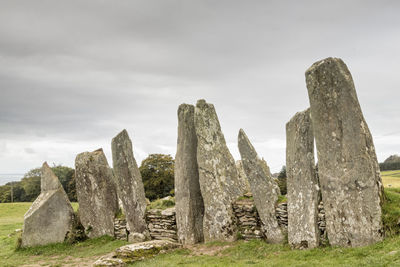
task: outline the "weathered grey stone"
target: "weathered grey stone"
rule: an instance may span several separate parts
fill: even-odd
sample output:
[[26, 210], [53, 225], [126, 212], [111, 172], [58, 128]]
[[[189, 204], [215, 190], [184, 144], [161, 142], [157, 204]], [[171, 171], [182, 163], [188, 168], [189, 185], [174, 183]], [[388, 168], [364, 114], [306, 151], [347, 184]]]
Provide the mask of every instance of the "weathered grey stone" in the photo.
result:
[[52, 243], [63, 242], [67, 236], [68, 233], [72, 231], [74, 216], [74, 211], [64, 190], [60, 182], [46, 162], [42, 165], [41, 184], [41, 193], [24, 216], [24, 222], [22, 238], [22, 246], [25, 247], [39, 245], [44, 245]]
[[201, 192], [204, 203], [203, 232], [205, 242], [217, 240], [230, 241], [235, 239], [236, 229], [234, 222], [232, 204], [242, 193], [240, 190], [238, 174], [234, 160], [226, 145], [225, 139], [223, 134], [213, 105], [205, 102], [205, 100], [198, 100], [195, 110], [195, 126], [198, 144], [197, 147], [197, 159], [199, 170], [199, 177]]
[[92, 238], [107, 235], [114, 237], [114, 219], [118, 209], [118, 204], [117, 191], [112, 172], [102, 149], [99, 149], [93, 152], [85, 152], [77, 155], [75, 162], [75, 170], [76, 188], [79, 205], [79, 215], [81, 222], [84, 227], [88, 237]]
[[[118, 195], [121, 200], [125, 214], [129, 230], [131, 235], [135, 233], [142, 234], [148, 236], [146, 222], [145, 220], [146, 202], [144, 187], [141, 175], [135, 159], [133, 153], [132, 143], [126, 130], [124, 130], [112, 139], [112, 146], [113, 168], [118, 191]], [[130, 236], [129, 240], [137, 240]]]
[[319, 244], [318, 215], [319, 193], [318, 181], [315, 171], [314, 148], [314, 138], [310, 113], [308, 108], [306, 111], [296, 113], [294, 117], [286, 124], [286, 159], [287, 181], [288, 217], [288, 241], [291, 246], [295, 248], [316, 248]]
[[244, 131], [240, 129], [238, 137], [238, 145], [241, 156], [244, 169], [250, 184], [256, 207], [263, 225], [261, 225], [266, 236], [267, 241], [273, 243], [279, 243], [283, 242], [284, 238], [283, 234], [278, 224], [275, 214], [275, 209], [278, 199], [278, 193], [268, 167], [266, 169], [263, 165], [254, 148], [250, 142]]
[[250, 185], [243, 167], [242, 161], [241, 160], [237, 160], [235, 164], [238, 171], [239, 180], [241, 191], [242, 192], [245, 194], [246, 193], [251, 192], [251, 190]]
[[117, 248], [115, 252], [113, 257], [121, 259], [126, 263], [131, 263], [151, 257], [156, 255], [160, 253], [164, 253], [168, 250], [176, 249], [182, 246], [178, 243], [167, 240], [152, 240], [149, 241], [138, 243], [127, 245]]
[[194, 106], [185, 104], [181, 104], [178, 109], [178, 129], [177, 152], [175, 158], [175, 196], [176, 220], [178, 231], [178, 235], [179, 241], [183, 244], [194, 244], [203, 241], [203, 223], [204, 207], [203, 200], [200, 189], [198, 165], [197, 162], [197, 140], [194, 122]]
[[330, 244], [342, 246], [363, 246], [382, 240], [381, 202], [383, 190], [379, 169], [372, 137], [362, 113], [357, 97], [351, 74], [343, 61], [336, 58], [329, 58], [315, 63], [306, 71], [306, 79], [311, 109], [311, 115], [318, 154], [318, 163], [320, 186], [326, 214], [326, 227]]
[[271, 173], [270, 170], [270, 169], [267, 163], [264, 159], [265, 158], [260, 158], [262, 159], [259, 159], [261, 167], [263, 168], [265, 173], [270, 175], [271, 179], [271, 182], [274, 189], [277, 193], [279, 197], [281, 194], [281, 192], [278, 183], [278, 179], [274, 178]]

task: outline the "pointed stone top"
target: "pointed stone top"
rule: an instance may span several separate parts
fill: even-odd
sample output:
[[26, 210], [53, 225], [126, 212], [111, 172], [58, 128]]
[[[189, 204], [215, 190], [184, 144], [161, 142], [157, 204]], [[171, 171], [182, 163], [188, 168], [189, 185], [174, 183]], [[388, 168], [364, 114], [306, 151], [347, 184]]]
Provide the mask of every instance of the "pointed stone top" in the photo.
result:
[[306, 70], [306, 75], [307, 75], [313, 72], [323, 66], [327, 66], [331, 65], [333, 67], [336, 65], [345, 65], [345, 64], [342, 59], [338, 58], [328, 57], [328, 58], [315, 62], [311, 67]]
[[243, 153], [247, 155], [251, 155], [251, 157], [258, 157], [257, 153], [255, 149], [251, 143], [243, 129], [240, 129], [239, 131], [238, 138], [238, 142], [239, 150]]
[[122, 139], [129, 139], [130, 141], [129, 135], [126, 129], [123, 129], [122, 131], [115, 136], [112, 140], [112, 142]]
[[103, 149], [101, 148], [98, 149], [93, 151], [94, 152], [102, 152], [103, 154]]
[[62, 188], [62, 186], [57, 177], [46, 162], [44, 162], [41, 171], [41, 192], [45, 192], [51, 190], [57, 190], [60, 188]]

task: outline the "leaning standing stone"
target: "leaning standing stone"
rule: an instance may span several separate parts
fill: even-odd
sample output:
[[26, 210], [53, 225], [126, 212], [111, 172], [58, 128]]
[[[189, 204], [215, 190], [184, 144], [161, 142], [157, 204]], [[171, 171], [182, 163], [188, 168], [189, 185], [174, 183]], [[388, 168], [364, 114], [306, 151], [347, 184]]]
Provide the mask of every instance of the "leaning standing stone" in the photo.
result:
[[22, 246], [24, 247], [40, 245], [44, 245], [52, 243], [63, 242], [68, 234], [72, 231], [74, 216], [74, 212], [69, 200], [60, 182], [46, 162], [42, 166], [41, 173], [41, 193], [24, 216], [24, 222], [22, 238]]
[[294, 117], [286, 124], [286, 157], [288, 212], [288, 241], [291, 246], [295, 248], [316, 248], [319, 244], [318, 215], [319, 193], [318, 180], [315, 172], [314, 149], [314, 139], [310, 114], [310, 109], [305, 111], [296, 113]]
[[81, 222], [84, 227], [88, 237], [92, 238], [107, 235], [114, 237], [114, 219], [118, 209], [118, 201], [115, 183], [113, 179], [113, 175], [102, 149], [91, 152], [85, 152], [80, 154], [76, 157], [75, 164], [76, 189], [79, 206], [79, 215]]
[[177, 151], [175, 159], [175, 185], [176, 219], [179, 241], [184, 244], [195, 244], [203, 241], [203, 223], [204, 207], [203, 200], [200, 189], [198, 165], [197, 162], [197, 140], [194, 122], [194, 106], [185, 104], [181, 104], [178, 110], [178, 134]]
[[228, 149], [213, 105], [205, 102], [205, 100], [198, 100], [195, 110], [195, 126], [198, 144], [197, 149], [197, 159], [199, 170], [199, 176], [201, 192], [203, 197], [204, 205], [203, 234], [205, 242], [218, 240], [223, 241], [231, 241], [235, 239], [236, 229], [233, 212], [232, 203], [242, 194], [240, 190], [237, 171], [234, 160]]
[[278, 193], [274, 184], [274, 182], [268, 170], [270, 168], [261, 165], [263, 164], [249, 140], [244, 131], [240, 128], [238, 139], [238, 145], [242, 160], [243, 166], [248, 178], [254, 199], [254, 201], [262, 223], [264, 232], [269, 243], [279, 243], [283, 242], [284, 238], [275, 215], [275, 209], [278, 199]]
[[330, 245], [349, 246], [362, 246], [374, 243], [382, 240], [381, 201], [383, 189], [379, 169], [372, 137], [362, 113], [357, 97], [351, 74], [343, 61], [336, 58], [329, 58], [315, 63], [306, 71], [306, 79], [311, 109], [311, 115], [318, 154], [318, 162], [320, 186], [326, 214], [326, 226]]
[[238, 171], [238, 174], [241, 191], [243, 194], [251, 192], [250, 185], [243, 167], [242, 161], [241, 160], [237, 160], [235, 163]]
[[118, 195], [121, 201], [130, 233], [128, 240], [133, 241], [132, 236], [136, 233], [147, 235], [147, 227], [145, 219], [146, 205], [146, 201], [142, 177], [133, 154], [132, 143], [126, 130], [124, 130], [112, 139], [112, 148], [113, 168], [117, 184], [118, 191]]

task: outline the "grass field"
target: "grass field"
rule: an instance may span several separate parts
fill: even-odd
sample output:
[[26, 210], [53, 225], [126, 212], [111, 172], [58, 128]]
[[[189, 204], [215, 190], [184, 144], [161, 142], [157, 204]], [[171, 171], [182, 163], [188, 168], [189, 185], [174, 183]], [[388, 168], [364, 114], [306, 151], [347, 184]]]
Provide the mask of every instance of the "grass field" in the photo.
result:
[[[386, 202], [383, 208], [383, 219], [387, 236], [384, 241], [374, 245], [362, 248], [341, 248], [327, 247], [304, 251], [300, 250], [291, 250], [288, 245], [273, 245], [260, 241], [239, 241], [232, 243], [217, 243], [204, 244], [178, 250], [136, 263], [131, 266], [154, 266], [158, 267], [167, 266], [400, 266], [400, 226], [397, 224], [400, 218], [400, 183], [396, 183], [400, 178], [400, 171], [382, 172], [382, 178], [385, 185], [392, 184], [391, 188], [385, 190]], [[116, 248], [127, 243], [106, 237], [90, 240], [75, 244], [57, 244], [26, 249], [15, 250], [18, 236], [14, 229], [22, 229], [23, 216], [32, 203], [5, 203], [0, 205], [0, 266], [91, 266], [94, 261], [101, 256], [110, 253]], [[74, 209], [77, 210], [77, 204], [73, 203]]]
[[397, 170], [393, 171], [385, 171], [381, 173], [382, 177], [382, 181], [384, 185], [384, 187], [391, 188], [400, 188], [400, 170]]

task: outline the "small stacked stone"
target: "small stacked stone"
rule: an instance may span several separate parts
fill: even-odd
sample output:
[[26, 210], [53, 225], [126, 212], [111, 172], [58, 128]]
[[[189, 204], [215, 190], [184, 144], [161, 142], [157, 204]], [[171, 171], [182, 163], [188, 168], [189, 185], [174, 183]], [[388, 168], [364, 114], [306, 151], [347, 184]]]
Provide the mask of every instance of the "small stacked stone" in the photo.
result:
[[326, 243], [328, 239], [327, 237], [326, 228], [325, 213], [324, 206], [322, 201], [321, 200], [318, 206], [318, 226], [320, 234], [320, 242], [322, 243]]
[[127, 225], [126, 219], [122, 218], [116, 218], [114, 221], [114, 234], [116, 239], [121, 240], [128, 240], [128, 233], [126, 225]]
[[175, 242], [178, 240], [177, 235], [176, 218], [175, 207], [170, 208], [163, 210], [157, 209], [149, 210], [146, 214], [146, 219], [149, 232], [152, 239], [163, 240], [169, 240]]
[[276, 217], [278, 221], [279, 226], [283, 229], [287, 230], [288, 226], [288, 217], [287, 206], [287, 202], [279, 203], [276, 209]]
[[264, 237], [261, 230], [261, 222], [252, 198], [245, 198], [236, 201], [233, 203], [233, 207], [236, 219], [237, 219], [237, 223], [241, 237], [246, 240], [255, 239], [263, 239]]

